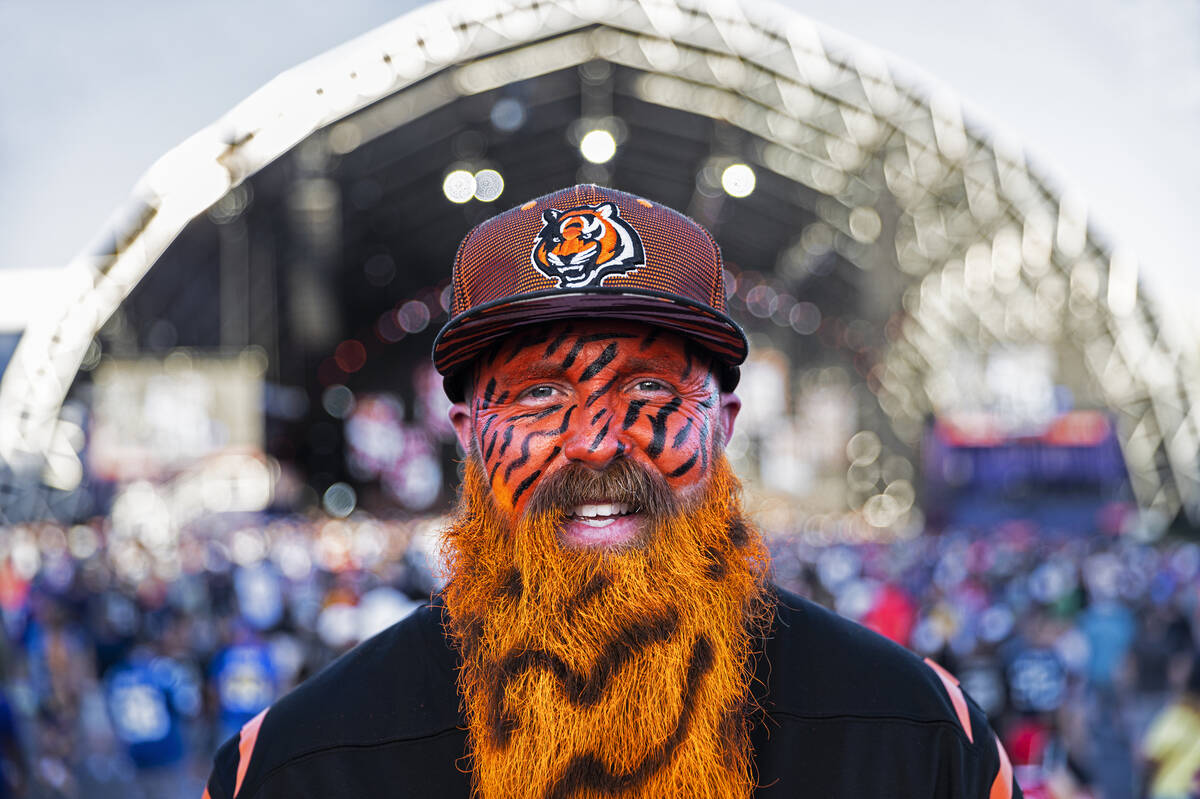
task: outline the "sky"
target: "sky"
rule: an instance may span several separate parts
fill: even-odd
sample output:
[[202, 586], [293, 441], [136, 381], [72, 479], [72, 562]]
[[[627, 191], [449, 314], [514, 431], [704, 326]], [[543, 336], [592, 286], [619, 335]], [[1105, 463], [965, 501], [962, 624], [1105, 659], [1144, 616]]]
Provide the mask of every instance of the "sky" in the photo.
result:
[[[1200, 38], [1200, 3], [1171, 0], [1006, 0], [1002, 3], [967, 0], [786, 0], [783, 5], [891, 55], [915, 81], [949, 88], [967, 104], [968, 118], [1021, 144], [1040, 173], [1055, 186], [1078, 193], [1092, 210], [1093, 224], [1113, 246], [1129, 250], [1140, 259], [1144, 289], [1171, 317], [1190, 325], [1200, 296], [1200, 264], [1191, 249], [1200, 214]], [[412, 9], [416, 2], [374, 0], [207, 0], [203, 3], [153, 2], [149, 0], [8, 0], [0, 8], [0, 138], [0, 270], [60, 268], [92, 242], [156, 158], [220, 116], [279, 73]]]

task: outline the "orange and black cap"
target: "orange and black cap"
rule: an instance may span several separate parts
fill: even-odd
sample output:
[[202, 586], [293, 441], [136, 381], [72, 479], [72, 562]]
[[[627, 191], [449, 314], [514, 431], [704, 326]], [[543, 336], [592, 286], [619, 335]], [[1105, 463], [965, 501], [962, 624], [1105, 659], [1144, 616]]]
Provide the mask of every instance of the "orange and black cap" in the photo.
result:
[[744, 332], [726, 313], [724, 276], [719, 248], [706, 229], [674, 210], [619, 191], [592, 185], [581, 185], [551, 193], [481, 223], [463, 239], [453, 267], [451, 317], [436, 338], [432, 357], [452, 398], [459, 398], [461, 372], [473, 359], [517, 327], [572, 318], [608, 318], [643, 322], [672, 330], [710, 351], [722, 366], [723, 389], [732, 391], [748, 349]]

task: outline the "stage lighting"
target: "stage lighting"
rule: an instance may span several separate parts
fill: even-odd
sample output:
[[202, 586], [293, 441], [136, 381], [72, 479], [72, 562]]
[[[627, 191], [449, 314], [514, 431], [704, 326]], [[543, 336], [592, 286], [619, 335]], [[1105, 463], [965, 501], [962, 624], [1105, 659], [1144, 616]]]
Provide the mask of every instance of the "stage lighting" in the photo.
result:
[[721, 183], [725, 192], [734, 198], [743, 198], [748, 196], [755, 190], [756, 178], [754, 171], [748, 165], [741, 163], [735, 163], [725, 168], [721, 177]]
[[504, 187], [504, 181], [502, 175], [494, 169], [484, 169], [475, 173], [474, 178], [475, 184], [474, 197], [482, 202], [491, 202], [497, 199], [502, 194]]
[[464, 170], [455, 170], [447, 174], [443, 183], [443, 192], [450, 201], [459, 204], [467, 203], [476, 193], [476, 177], [471, 173]]
[[606, 163], [612, 159], [616, 151], [616, 140], [610, 132], [600, 129], [594, 129], [585, 134], [580, 142], [580, 151], [584, 158], [591, 163], [598, 164]]

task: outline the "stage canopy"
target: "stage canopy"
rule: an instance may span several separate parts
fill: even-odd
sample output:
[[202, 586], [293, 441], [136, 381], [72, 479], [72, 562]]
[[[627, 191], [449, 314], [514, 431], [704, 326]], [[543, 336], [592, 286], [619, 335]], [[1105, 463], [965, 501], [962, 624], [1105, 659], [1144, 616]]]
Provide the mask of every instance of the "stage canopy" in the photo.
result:
[[[1090, 226], [1086, 204], [1042, 181], [1019, 147], [973, 125], [953, 95], [919, 85], [878, 52], [775, 5], [649, 0], [539, 0], [514, 3], [447, 2], [425, 6], [282, 75], [155, 163], [111, 229], [107, 246], [76, 259], [87, 286], [59, 315], [30, 324], [0, 384], [0, 503], [12, 518], [42, 513], [79, 484], [78, 424], [63, 415], [64, 401], [103, 354], [133, 357], [184, 348], [262, 352], [267, 385], [303, 391], [313, 403], [353, 371], [367, 388], [426, 360], [432, 333], [445, 318], [444, 291], [455, 246], [471, 225], [512, 205], [579, 180], [604, 183], [684, 210], [713, 230], [730, 266], [733, 310], [763, 348], [784, 348], [796, 364], [837, 365], [848, 376], [871, 463], [912, 462], [930, 418], [997, 404], [982, 377], [997, 354], [1049, 358], [1055, 380], [1072, 391], [1072, 406], [1110, 410], [1137, 504], [1166, 520], [1182, 510], [1199, 519], [1197, 387], [1139, 291], [1137, 261], [1111, 250]], [[893, 522], [914, 502], [884, 468], [847, 474], [849, 506]]]

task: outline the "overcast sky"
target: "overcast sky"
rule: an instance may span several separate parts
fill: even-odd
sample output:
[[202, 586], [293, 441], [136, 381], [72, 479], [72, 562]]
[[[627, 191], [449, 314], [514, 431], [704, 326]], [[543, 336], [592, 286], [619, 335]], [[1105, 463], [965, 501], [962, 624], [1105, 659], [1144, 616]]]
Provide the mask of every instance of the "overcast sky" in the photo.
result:
[[[1137, 252], [1150, 293], [1166, 299], [1180, 316], [1194, 317], [1200, 297], [1200, 263], [1191, 250], [1200, 218], [1200, 3], [1171, 0], [1006, 0], [1002, 3], [953, 0], [793, 0], [787, 4], [815, 20], [898, 57], [913, 73], [951, 88], [967, 102], [973, 118], [1022, 142], [1037, 166], [1057, 184], [1081, 191], [1108, 240]], [[0, 265], [0, 269], [62, 266], [92, 240], [144, 171], [162, 154], [215, 119], [278, 73], [412, 9], [416, 2], [369, 0], [208, 0], [203, 3], [154, 2], [150, 0], [10, 0], [0, 4]]]

